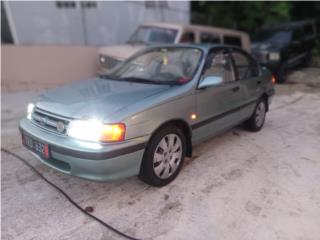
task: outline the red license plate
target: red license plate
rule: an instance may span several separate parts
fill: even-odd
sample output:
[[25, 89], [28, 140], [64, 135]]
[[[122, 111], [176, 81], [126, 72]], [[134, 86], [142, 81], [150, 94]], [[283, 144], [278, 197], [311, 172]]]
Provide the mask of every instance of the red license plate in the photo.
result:
[[33, 152], [40, 156], [41, 157], [46, 158], [44, 159], [49, 159], [50, 157], [49, 145], [44, 143], [42, 143], [28, 136], [23, 134], [22, 137], [22, 142], [24, 146], [25, 146]]

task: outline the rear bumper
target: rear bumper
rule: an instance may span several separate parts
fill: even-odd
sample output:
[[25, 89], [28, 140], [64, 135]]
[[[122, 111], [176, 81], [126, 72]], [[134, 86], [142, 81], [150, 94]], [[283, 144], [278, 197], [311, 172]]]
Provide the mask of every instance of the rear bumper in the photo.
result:
[[70, 138], [66, 136], [51, 133], [35, 125], [30, 121], [25, 118], [20, 121], [20, 132], [41, 142], [49, 144], [50, 152], [50, 159], [44, 159], [35, 154], [34, 155], [42, 162], [48, 166], [63, 173], [95, 181], [109, 181], [128, 177], [140, 174], [139, 173], [147, 137], [136, 138], [122, 143], [112, 144], [108, 144], [90, 143]]

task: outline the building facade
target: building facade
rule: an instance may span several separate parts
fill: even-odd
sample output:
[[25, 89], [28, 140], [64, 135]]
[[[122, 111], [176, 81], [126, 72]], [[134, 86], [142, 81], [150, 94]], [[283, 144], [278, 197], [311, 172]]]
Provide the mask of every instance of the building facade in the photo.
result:
[[190, 15], [190, 5], [189, 1], [153, 1], [137, 2], [109, 1], [105, 2], [95, 1], [48, 1], [44, 2], [28, 1], [1, 1], [2, 15], [2, 43], [27, 44], [47, 44], [80, 45], [99, 46], [124, 43], [135, 30], [138, 25], [146, 21], [169, 22], [189, 23]]

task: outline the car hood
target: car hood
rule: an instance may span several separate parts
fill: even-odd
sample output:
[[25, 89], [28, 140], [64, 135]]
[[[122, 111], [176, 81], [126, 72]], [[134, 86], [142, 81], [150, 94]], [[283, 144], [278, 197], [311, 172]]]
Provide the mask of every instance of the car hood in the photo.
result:
[[136, 83], [96, 78], [91, 80], [81, 81], [74, 83], [46, 92], [35, 99], [35, 105], [39, 108], [52, 113], [66, 117], [80, 119], [96, 118], [106, 121], [110, 120], [114, 118], [112, 114], [140, 101], [147, 101], [147, 98], [165, 92], [171, 88], [169, 85], [146, 84], [142, 83]]
[[126, 59], [133, 55], [133, 54], [137, 52], [144, 47], [146, 46], [144, 45], [135, 45], [126, 44], [122, 45], [112, 46], [107, 47], [103, 47], [99, 49], [99, 54], [101, 54], [113, 57], [117, 59], [122, 60]]

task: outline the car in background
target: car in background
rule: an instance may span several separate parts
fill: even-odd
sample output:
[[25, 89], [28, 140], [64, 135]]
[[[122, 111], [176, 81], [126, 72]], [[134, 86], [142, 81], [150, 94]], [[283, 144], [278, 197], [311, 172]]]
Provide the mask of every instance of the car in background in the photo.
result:
[[251, 50], [252, 54], [260, 64], [269, 68], [274, 74], [278, 83], [283, 83], [286, 79], [287, 71], [292, 68], [299, 66], [308, 66], [312, 59], [312, 50], [315, 44], [317, 36], [316, 22], [311, 20], [309, 21], [305, 21], [293, 22], [266, 27], [257, 33], [252, 39], [253, 41]]
[[129, 39], [126, 44], [113, 46], [103, 47], [99, 49], [99, 61], [100, 65], [98, 73], [101, 73], [107, 69], [111, 69], [119, 63], [123, 61], [144, 47], [151, 45], [158, 44], [196, 43], [226, 44], [240, 47], [247, 51], [250, 51], [250, 38], [248, 34], [244, 32], [228, 29], [196, 25], [192, 25], [173, 23], [161, 23], [156, 22], [152, 23], [145, 23], [139, 26]]
[[275, 91], [271, 79], [272, 75], [270, 71], [261, 67], [249, 54], [240, 48], [221, 45], [163, 45], [142, 50], [105, 75], [89, 80], [76, 82], [42, 94], [29, 104], [27, 116], [20, 121], [20, 128], [23, 144], [43, 163], [58, 171], [91, 180], [104, 181], [139, 175], [142, 180], [153, 186], [163, 186], [174, 180], [183, 166], [185, 156], [191, 157], [193, 146], [243, 122], [248, 130], [258, 131], [263, 127], [266, 115]]

